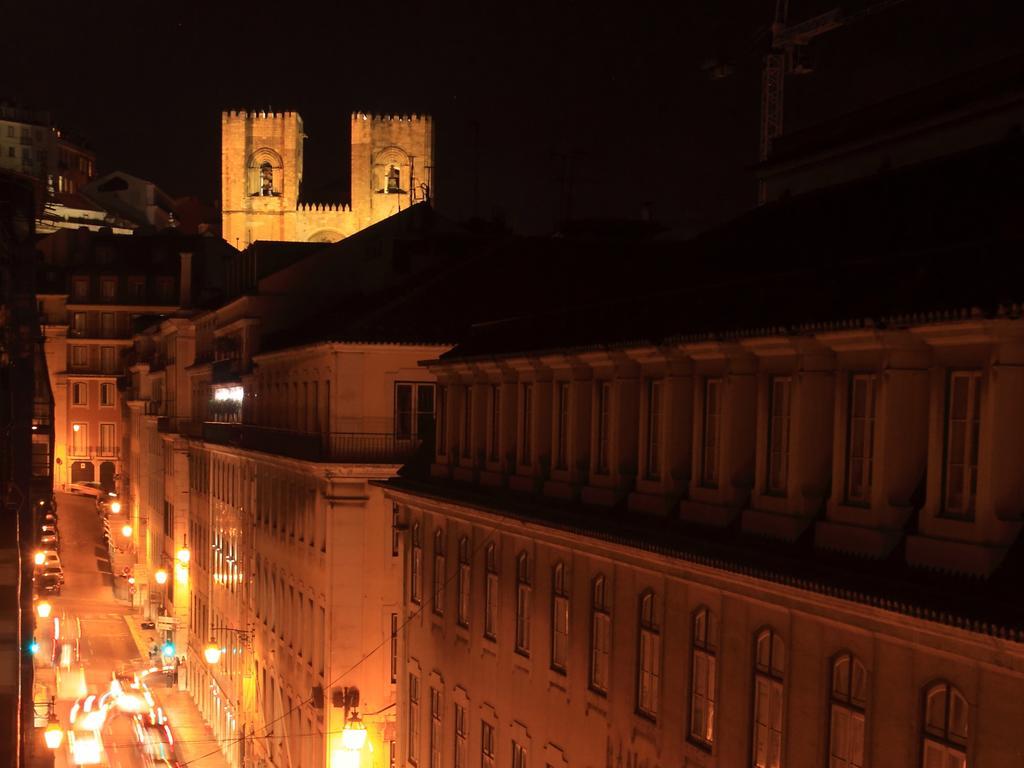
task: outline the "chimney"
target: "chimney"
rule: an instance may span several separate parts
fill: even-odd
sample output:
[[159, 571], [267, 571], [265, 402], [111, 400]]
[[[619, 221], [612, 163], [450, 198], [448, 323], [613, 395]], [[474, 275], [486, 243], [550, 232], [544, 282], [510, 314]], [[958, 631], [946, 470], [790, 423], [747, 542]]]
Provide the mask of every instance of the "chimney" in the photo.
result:
[[192, 253], [182, 252], [180, 255], [180, 291], [179, 306], [188, 306], [191, 302], [192, 272]]

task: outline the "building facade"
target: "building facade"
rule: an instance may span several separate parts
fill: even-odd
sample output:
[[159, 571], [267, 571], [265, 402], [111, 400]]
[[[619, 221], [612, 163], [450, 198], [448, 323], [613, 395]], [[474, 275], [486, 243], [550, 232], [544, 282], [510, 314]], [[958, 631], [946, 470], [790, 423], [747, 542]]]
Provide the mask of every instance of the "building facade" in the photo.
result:
[[[983, 322], [951, 317], [916, 321], [903, 331], [820, 329], [814, 332], [619, 348], [459, 358], [458, 351], [431, 365], [443, 394], [432, 479], [389, 482], [405, 549], [404, 651], [399, 700], [406, 722], [401, 760], [408, 765], [564, 766], [677, 765], [733, 766], [1012, 765], [1024, 756], [1024, 738], [1010, 724], [1024, 715], [1024, 638], [1020, 626], [972, 617], [962, 597], [935, 600], [922, 586], [929, 569], [990, 576], [1019, 536], [1023, 503], [1011, 456], [1019, 456], [1023, 382], [1013, 372], [1023, 327], [1016, 317]], [[888, 564], [866, 580], [841, 555], [829, 569], [835, 549]], [[801, 537], [809, 550], [801, 561], [790, 543]]]
[[351, 117], [351, 190], [349, 202], [301, 201], [304, 129], [299, 113], [229, 111], [221, 114], [222, 159], [221, 163], [222, 233], [225, 240], [241, 250], [257, 241], [292, 241], [335, 242], [431, 197], [433, 166], [433, 121], [428, 115], [371, 115], [354, 112]]

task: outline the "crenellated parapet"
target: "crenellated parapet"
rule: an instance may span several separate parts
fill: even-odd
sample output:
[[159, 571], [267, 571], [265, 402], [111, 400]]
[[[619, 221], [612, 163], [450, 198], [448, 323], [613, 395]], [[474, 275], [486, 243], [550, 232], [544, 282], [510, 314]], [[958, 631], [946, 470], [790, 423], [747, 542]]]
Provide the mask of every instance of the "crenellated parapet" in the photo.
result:
[[352, 120], [376, 121], [387, 122], [431, 123], [432, 119], [430, 115], [423, 115], [415, 113], [409, 114], [404, 113], [400, 114], [372, 113], [357, 111], [351, 114]]
[[259, 111], [233, 110], [222, 111], [222, 120], [235, 119], [243, 119], [290, 120], [297, 116], [297, 112], [291, 111], [277, 112], [262, 110]]

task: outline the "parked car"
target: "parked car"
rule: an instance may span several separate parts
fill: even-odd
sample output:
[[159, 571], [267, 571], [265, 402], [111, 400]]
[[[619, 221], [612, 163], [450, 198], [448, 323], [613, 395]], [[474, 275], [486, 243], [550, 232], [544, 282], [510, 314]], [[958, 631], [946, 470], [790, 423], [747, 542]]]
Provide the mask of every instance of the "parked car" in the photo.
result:
[[51, 595], [56, 596], [60, 595], [63, 582], [62, 574], [50, 571], [45, 571], [35, 578], [36, 584], [36, 593], [39, 595]]
[[46, 535], [41, 537], [39, 543], [41, 548], [45, 550], [53, 550], [59, 552], [60, 546], [58, 536]]
[[90, 496], [98, 498], [106, 494], [107, 490], [98, 482], [86, 481], [87, 482], [72, 483], [68, 485], [68, 490], [73, 493]]
[[59, 555], [55, 550], [48, 549], [43, 550], [44, 560], [40, 567], [45, 570], [50, 567], [55, 567], [60, 568], [61, 564]]
[[44, 524], [40, 526], [40, 538], [43, 536], [58, 536], [58, 532], [56, 526], [48, 524]]
[[39, 518], [39, 524], [51, 524], [56, 525], [58, 522], [58, 518], [56, 512], [47, 512], [42, 514]]
[[44, 566], [40, 574], [40, 578], [55, 578], [58, 582], [62, 587], [65, 581], [63, 569], [58, 563], [56, 566], [48, 565]]

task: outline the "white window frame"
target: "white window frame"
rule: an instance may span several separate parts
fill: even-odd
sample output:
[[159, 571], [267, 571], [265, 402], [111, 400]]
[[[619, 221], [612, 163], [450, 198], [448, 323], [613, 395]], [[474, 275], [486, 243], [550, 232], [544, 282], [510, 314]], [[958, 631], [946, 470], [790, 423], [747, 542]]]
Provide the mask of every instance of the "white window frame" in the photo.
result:
[[775, 631], [769, 627], [758, 633], [755, 644], [752, 758], [753, 768], [782, 768], [782, 741], [784, 733], [784, 702], [785, 644]]
[[704, 748], [710, 750], [715, 741], [717, 716], [717, 617], [708, 607], [702, 606], [692, 613], [691, 632], [691, 663], [689, 737], [691, 741]]
[[659, 707], [661, 666], [660, 629], [658, 622], [656, 600], [654, 591], [649, 589], [640, 594], [638, 609], [638, 650], [636, 672], [636, 713], [652, 721], [657, 721]]
[[495, 768], [495, 726], [491, 723], [485, 720], [481, 720], [481, 768]]
[[517, 556], [516, 565], [516, 597], [515, 644], [514, 649], [517, 654], [528, 657], [531, 649], [530, 638], [532, 584], [530, 574], [530, 561], [529, 554], [524, 551]]
[[442, 762], [443, 732], [443, 710], [442, 691], [431, 685], [430, 692], [431, 697], [430, 706], [431, 723], [430, 732], [430, 768], [441, 768]]
[[843, 653], [833, 659], [830, 692], [829, 727], [829, 768], [864, 768], [866, 756], [866, 710], [868, 686], [867, 671], [862, 662], [850, 653]]
[[[71, 439], [69, 442], [69, 456], [83, 458], [89, 456], [88, 427], [88, 423], [84, 422], [74, 422], [71, 426]], [[78, 431], [73, 428], [76, 426], [80, 427]]]
[[409, 712], [408, 735], [409, 740], [407, 760], [414, 765], [418, 765], [419, 755], [420, 721], [419, 704], [419, 677], [413, 673], [409, 673]]
[[[112, 423], [100, 423], [99, 430], [98, 455], [107, 457], [116, 455], [116, 424]], [[108, 445], [104, 440], [104, 433], [106, 432], [112, 437]]]
[[[982, 397], [982, 372], [975, 370], [959, 370], [950, 372], [947, 390], [943, 464], [943, 499], [942, 512], [944, 516], [970, 520], [974, 515], [977, 490], [978, 456], [980, 441]], [[965, 412], [962, 417], [954, 417], [956, 389], [961, 381], [966, 386], [965, 401]], [[955, 498], [952, 489], [954, 481], [959, 481], [962, 485], [959, 501]], [[964, 439], [957, 440], [958, 430]]]
[[444, 606], [446, 563], [446, 548], [445, 533], [442, 528], [437, 528], [434, 533], [432, 600], [432, 609], [434, 614], [438, 616], [444, 616]]
[[496, 547], [493, 543], [488, 545], [485, 551], [485, 610], [483, 626], [483, 636], [491, 641], [496, 640], [498, 627], [499, 591], [499, 577]]
[[589, 686], [591, 690], [603, 696], [608, 694], [611, 646], [611, 616], [607, 595], [608, 586], [606, 578], [603, 574], [599, 574], [592, 580], [591, 591], [591, 630]]
[[88, 406], [89, 402], [88, 393], [88, 381], [77, 381], [72, 383], [72, 406]]
[[[103, 382], [99, 383], [100, 407], [114, 407], [116, 404], [116, 389], [114, 384], [110, 382]], [[105, 402], [104, 394], [105, 392], [109, 392], [112, 396]]]
[[470, 620], [471, 596], [471, 557], [468, 537], [462, 536], [458, 544], [458, 555], [459, 559], [458, 570], [458, 582], [457, 589], [458, 593], [456, 622], [459, 626], [468, 629]]
[[[848, 427], [846, 465], [846, 503], [863, 505], [870, 502], [873, 477], [873, 454], [877, 406], [878, 376], [870, 373], [856, 373], [850, 375], [848, 405]], [[863, 389], [863, 399], [859, 396]]]
[[[945, 681], [940, 681], [927, 687], [925, 694], [922, 727], [922, 768], [948, 768], [952, 766], [967, 766], [970, 709], [966, 699], [956, 687]], [[956, 707], [962, 707], [963, 733], [958, 733], [953, 730], [953, 722]], [[942, 719], [942, 724], [939, 728], [934, 725], [933, 706], [939, 703], [941, 697], [942, 713], [937, 713]]]
[[454, 704], [454, 768], [468, 768], [468, 724], [466, 708], [456, 701]]
[[552, 608], [551, 631], [551, 669], [559, 673], [566, 674], [568, 661], [570, 621], [570, 605], [566, 571], [564, 563], [558, 561], [552, 570]]

